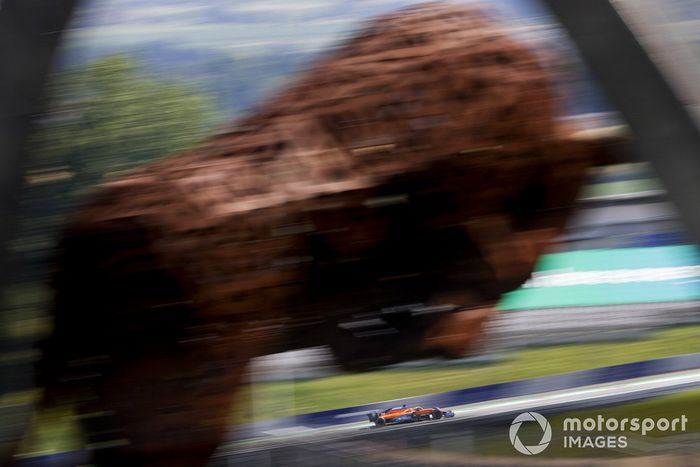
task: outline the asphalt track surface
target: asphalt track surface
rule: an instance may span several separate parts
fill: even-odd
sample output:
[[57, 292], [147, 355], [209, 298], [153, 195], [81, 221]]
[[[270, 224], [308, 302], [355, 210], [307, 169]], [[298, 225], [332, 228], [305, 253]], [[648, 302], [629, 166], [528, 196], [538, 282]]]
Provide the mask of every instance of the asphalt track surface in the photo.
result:
[[[235, 459], [255, 459], [254, 453], [259, 453], [265, 457], [273, 455], [276, 450], [284, 451], [295, 447], [306, 450], [311, 445], [330, 443], [371, 440], [385, 442], [404, 439], [421, 440], [468, 431], [483, 423], [502, 423], [504, 432], [516, 414], [533, 410], [545, 414], [618, 404], [700, 387], [700, 369], [691, 369], [605, 383], [498, 399], [491, 401], [468, 404], [449, 408], [455, 412], [454, 418], [376, 427], [368, 422], [357, 422], [319, 428], [310, 428], [302, 426], [294, 426], [272, 429], [256, 438], [233, 441], [221, 447], [214, 460], [215, 465], [240, 465]], [[225, 459], [227, 463], [216, 463]]]
[[[213, 465], [353, 465], [359, 464], [357, 442], [401, 443], [408, 439], [413, 443], [424, 444], [434, 437], [445, 437], [472, 431], [485, 424], [506, 428], [517, 413], [534, 410], [547, 414], [577, 409], [615, 404], [700, 387], [700, 369], [671, 367], [677, 371], [597, 384], [594, 378], [569, 387], [548, 391], [540, 387], [534, 393], [445, 407], [455, 411], [456, 418], [375, 428], [367, 421], [338, 424], [324, 427], [311, 427], [302, 425], [278, 426], [252, 437], [234, 440], [222, 446], [212, 461]], [[666, 200], [662, 191], [606, 195], [584, 200], [559, 243], [560, 251], [572, 251], [600, 247], [614, 248], [673, 245], [686, 242], [674, 208]], [[698, 320], [698, 302], [671, 302], [667, 303], [625, 305], [560, 309], [557, 320], [552, 320], [552, 310], [533, 310], [530, 316], [515, 313], [501, 330], [510, 344], [529, 345], [539, 342], [551, 344], [553, 340], [576, 341], [589, 335], [610, 338], [609, 332], [617, 327], [629, 333], [669, 324], [673, 317], [684, 324]], [[75, 452], [21, 461], [20, 466], [44, 465], [67, 466], [88, 461], [87, 452]], [[550, 323], [542, 337], [532, 333], [532, 325], [520, 326], [518, 322], [537, 318], [541, 314], [543, 323]], [[599, 326], [587, 330], [581, 323], [605, 324], [606, 332]], [[625, 174], [625, 178], [644, 178], [646, 174]], [[597, 312], [607, 319], [589, 319]], [[429, 405], [430, 396], [425, 396], [420, 404]], [[318, 365], [317, 357], [311, 359], [314, 367]], [[602, 183], [620, 181], [602, 179]], [[576, 321], [574, 327], [567, 324], [571, 320]], [[366, 410], [358, 414], [363, 418]], [[588, 319], [580, 320], [584, 314]]]
[[[211, 466], [291, 466], [362, 465], [378, 463], [385, 465], [406, 465], [406, 459], [395, 460], [372, 457], [388, 448], [421, 447], [432, 450], [435, 444], [457, 439], [457, 443], [466, 444], [474, 432], [489, 430], [499, 436], [507, 436], [507, 430], [514, 417], [523, 412], [534, 411], [547, 415], [630, 402], [700, 387], [700, 354], [690, 354], [683, 356], [634, 363], [567, 374], [476, 388], [468, 391], [477, 395], [476, 402], [441, 407], [455, 411], [455, 418], [375, 427], [364, 416], [370, 409], [364, 406], [326, 412], [327, 416], [311, 427], [314, 417], [303, 416], [292, 419], [286, 424], [273, 424], [259, 430], [251, 437], [241, 437], [240, 427], [236, 427], [238, 439], [233, 431], [231, 441], [222, 445], [211, 460]], [[24, 467], [44, 466], [65, 467], [88, 463], [91, 455], [83, 450], [48, 456], [21, 459], [17, 465]], [[421, 396], [423, 406], [428, 406], [440, 399], [440, 395]], [[396, 401], [377, 403], [374, 408], [396, 405]], [[403, 401], [409, 405], [418, 404], [417, 399]], [[599, 384], [586, 384], [581, 381], [599, 381]], [[496, 397], [488, 400], [479, 400], [479, 395], [483, 398]], [[495, 389], [495, 394], [487, 394]]]

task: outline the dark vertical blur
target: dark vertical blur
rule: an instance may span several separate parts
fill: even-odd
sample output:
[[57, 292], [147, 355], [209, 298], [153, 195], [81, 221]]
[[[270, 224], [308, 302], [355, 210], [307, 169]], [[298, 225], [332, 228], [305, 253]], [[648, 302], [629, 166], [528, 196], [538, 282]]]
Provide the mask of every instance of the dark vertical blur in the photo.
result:
[[[45, 109], [44, 87], [53, 57], [76, 2], [72, 0], [43, 0], [32, 2], [5, 0], [0, 5], [0, 115], [0, 226], [0, 327], [3, 333], [0, 346], [0, 391], [3, 396], [31, 391], [33, 387], [32, 366], [37, 356], [32, 347], [32, 339], [17, 330], [22, 327], [26, 316], [22, 308], [14, 307], [8, 289], [14, 280], [18, 270], [8, 254], [8, 242], [14, 235], [19, 204], [18, 195], [27, 153], [29, 136], [35, 116]], [[31, 410], [25, 398], [19, 397], [14, 404], [0, 408], [0, 464], [11, 455], [15, 444], [23, 434]]]
[[[47, 462], [69, 465], [89, 462], [93, 453], [130, 446], [175, 457], [159, 465], [189, 464], [180, 454], [194, 445], [195, 429], [214, 429], [198, 462], [221, 441], [221, 463], [320, 465], [459, 463], [467, 453], [508, 454], [503, 413], [474, 426], [456, 416], [457, 423], [379, 432], [367, 422], [363, 407], [410, 399], [410, 404], [467, 404], [445, 395], [468, 387], [480, 395], [514, 379], [545, 392], [552, 384], [529, 379], [699, 350], [695, 332], [700, 255], [679, 223], [673, 200], [693, 233], [697, 233], [698, 134], [665, 65], [663, 47], [651, 61], [639, 43], [650, 28], [641, 3], [623, 2], [642, 27], [631, 32], [608, 1], [596, 0], [538, 2], [511, 0], [486, 5], [497, 34], [476, 14], [470, 30], [443, 4], [412, 8], [413, 0], [356, 1], [109, 0], [85, 3], [74, 19], [47, 88], [52, 100], [46, 109], [37, 97], [71, 2], [0, 2], [1, 115], [2, 212], [8, 215], [0, 240], [10, 245], [0, 259], [7, 289], [2, 306], [3, 344], [0, 377], [6, 383], [0, 407], [3, 456], [15, 450], [26, 465]], [[61, 368], [54, 383], [79, 390], [34, 413], [30, 431], [27, 422], [41, 391], [32, 387], [29, 367], [40, 355], [31, 345], [52, 334], [43, 361]], [[674, 25], [697, 46], [689, 19], [700, 14], [692, 2], [674, 1]], [[50, 320], [51, 279], [62, 294], [58, 321]], [[20, 202], [22, 218], [15, 230], [10, 208]], [[62, 250], [55, 247], [69, 219], [73, 220]], [[410, 18], [417, 10], [432, 20]], [[399, 24], [398, 33], [380, 23]], [[646, 159], [653, 163], [615, 164]]]

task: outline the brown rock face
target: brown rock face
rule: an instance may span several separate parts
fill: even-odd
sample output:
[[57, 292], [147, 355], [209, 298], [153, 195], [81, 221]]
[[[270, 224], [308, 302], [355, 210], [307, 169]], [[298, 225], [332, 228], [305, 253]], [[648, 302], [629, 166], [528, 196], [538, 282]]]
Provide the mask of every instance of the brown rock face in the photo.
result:
[[[146, 463], [176, 465], [175, 458], [189, 465], [205, 458], [218, 442], [230, 401], [250, 357], [302, 345], [331, 344], [344, 365], [366, 367], [401, 360], [427, 351], [462, 352], [477, 334], [488, 306], [527, 277], [544, 241], [560, 228], [590, 159], [579, 145], [563, 141], [554, 119], [554, 101], [546, 74], [530, 51], [506, 35], [499, 25], [473, 8], [428, 4], [376, 19], [363, 32], [321, 61], [258, 112], [186, 153], [146, 166], [132, 174], [104, 185], [68, 228], [56, 280], [55, 330], [45, 360], [52, 395], [77, 399], [82, 412], [102, 414], [84, 418], [94, 441], [129, 443], [106, 456], [128, 456]], [[380, 316], [386, 325], [372, 339], [361, 340], [343, 320]], [[391, 307], [413, 304], [455, 305], [460, 314], [445, 322], [439, 313], [412, 314]], [[441, 340], [445, 329], [460, 325], [468, 327]]]

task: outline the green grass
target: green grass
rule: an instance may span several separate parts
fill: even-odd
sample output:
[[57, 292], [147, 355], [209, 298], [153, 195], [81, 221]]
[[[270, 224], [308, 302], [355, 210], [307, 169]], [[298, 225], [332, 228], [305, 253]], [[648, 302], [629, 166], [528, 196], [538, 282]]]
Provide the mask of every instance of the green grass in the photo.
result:
[[[653, 455], [658, 450], [667, 448], [673, 443], [687, 449], [695, 438], [689, 440], [686, 433], [700, 433], [700, 388], [675, 394], [644, 400], [639, 402], [617, 405], [608, 407], [569, 412], [547, 417], [553, 429], [552, 443], [540, 457], [554, 458], [563, 457], [626, 457], [632, 455]], [[590, 417], [595, 419], [600, 413], [605, 419], [614, 418], [620, 420], [624, 418], [643, 418], [650, 417], [654, 419], [665, 418], [670, 420], [685, 415], [688, 419], [685, 432], [660, 431], [654, 430], [643, 436], [638, 432], [620, 431], [601, 434], [627, 437], [628, 447], [619, 449], [572, 449], [563, 447], [563, 422], [565, 418], [576, 417], [582, 420]], [[502, 429], [496, 427], [479, 431], [473, 443], [479, 455], [494, 456], [510, 455], [519, 457], [510, 444], [507, 433], [508, 427], [506, 422]], [[527, 444], [535, 444], [541, 436], [541, 431], [534, 430], [536, 436], [523, 441]], [[450, 451], [459, 452], [460, 447], [456, 442], [445, 447]], [[585, 436], [586, 432], [571, 434]], [[590, 436], [598, 436], [596, 432], [590, 432]]]
[[[619, 420], [626, 417], [645, 417], [673, 419], [685, 414], [688, 418], [687, 431], [700, 432], [700, 395], [700, 388], [688, 391], [645, 400], [640, 402], [619, 405], [598, 409], [592, 409], [561, 414], [556, 417], [550, 417], [550, 421], [554, 426], [561, 427], [565, 418], [570, 417], [578, 417], [582, 419], [589, 417], [595, 417], [600, 414], [607, 418], [615, 417]], [[648, 433], [647, 436], [662, 438], [673, 434], [673, 432], [663, 432], [656, 430]]]
[[645, 339], [629, 342], [600, 343], [536, 348], [518, 351], [502, 362], [483, 366], [458, 366], [429, 369], [395, 369], [353, 374], [348, 374], [318, 379], [293, 382], [279, 382], [258, 384], [253, 388], [256, 420], [268, 419], [388, 400], [398, 399], [427, 394], [588, 369], [689, 353], [700, 352], [700, 326], [687, 326], [660, 331]]
[[69, 407], [62, 407], [42, 411], [34, 414], [32, 418], [32, 429], [26, 438], [22, 441], [19, 451], [22, 456], [34, 456], [51, 454], [80, 449], [84, 444], [80, 427], [75, 420], [75, 415]]
[[658, 190], [662, 188], [658, 181], [651, 179], [638, 179], [634, 180], [628, 180], [595, 184], [585, 186], [579, 197], [583, 199], [595, 197], [626, 194], [637, 193], [652, 190]]
[[[506, 360], [495, 364], [479, 366], [458, 366], [422, 369], [395, 369], [335, 376], [304, 381], [264, 383], [244, 388], [242, 402], [231, 413], [232, 423], [268, 420], [293, 415], [453, 390], [484, 385], [569, 372], [695, 352], [700, 352], [700, 325], [665, 329], [639, 341], [574, 345], [527, 349], [510, 354]], [[58, 452], [80, 446], [80, 433], [70, 409], [39, 413], [35, 418], [32, 431], [23, 446], [23, 452]], [[681, 396], [668, 396], [681, 405], [695, 406], [700, 400], [700, 390]], [[656, 406], [654, 401], [667, 401], [666, 397], [649, 402], [651, 408]], [[661, 407], [668, 402], [659, 402]]]

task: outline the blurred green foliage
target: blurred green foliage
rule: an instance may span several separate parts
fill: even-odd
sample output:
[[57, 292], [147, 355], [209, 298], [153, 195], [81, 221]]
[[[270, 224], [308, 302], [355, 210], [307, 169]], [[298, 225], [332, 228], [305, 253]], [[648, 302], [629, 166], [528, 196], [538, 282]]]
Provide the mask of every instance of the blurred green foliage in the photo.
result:
[[185, 86], [151, 76], [142, 71], [137, 62], [125, 55], [111, 55], [61, 73], [55, 76], [50, 89], [51, 107], [45, 118], [41, 119], [33, 141], [32, 168], [68, 167], [75, 177], [73, 184], [79, 187], [96, 182], [107, 176], [184, 149], [201, 139], [216, 121], [212, 100], [189, 89]]
[[31, 283], [45, 276], [48, 271], [46, 261], [55, 243], [55, 236], [65, 221], [65, 217], [78, 200], [86, 197], [85, 192], [106, 178], [118, 175], [145, 163], [187, 149], [205, 136], [220, 119], [214, 109], [213, 99], [194, 88], [145, 71], [146, 67], [126, 54], [117, 54], [100, 58], [55, 74], [52, 78], [48, 92], [50, 103], [48, 111], [39, 118], [31, 141], [24, 186], [20, 196], [21, 208], [19, 229], [9, 249], [16, 261], [15, 284]]
[[8, 351], [19, 357], [1, 365], [6, 385], [14, 390], [30, 389], [32, 383], [32, 364], [38, 353], [29, 349], [30, 344], [50, 331], [50, 321], [45, 314], [51, 297], [48, 285], [55, 245], [68, 215], [80, 199], [88, 199], [86, 192], [104, 179], [147, 162], [184, 150], [203, 138], [217, 121], [211, 100], [207, 95], [145, 71], [139, 62], [123, 54], [104, 57], [66, 70], [53, 76], [49, 88], [50, 106], [45, 114], [37, 118], [37, 127], [30, 145], [23, 188], [19, 196], [20, 209], [17, 229], [7, 249], [11, 273], [9, 286], [4, 292], [0, 309], [0, 333]]
[[[20, 213], [18, 229], [8, 249], [12, 273], [11, 284], [5, 291], [0, 309], [0, 335], [6, 348], [0, 367], [4, 385], [13, 392], [4, 394], [0, 404], [4, 423], [11, 412], [25, 423], [32, 406], [26, 402], [13, 412], [11, 408], [18, 405], [11, 399], [28, 392], [33, 384], [32, 367], [39, 354], [30, 344], [50, 332], [51, 325], [46, 313], [51, 297], [48, 287], [51, 261], [58, 236], [67, 216], [80, 198], [90, 198], [85, 192], [103, 180], [145, 163], [186, 149], [202, 139], [218, 120], [210, 98], [185, 86], [148, 74], [138, 62], [125, 55], [111, 55], [54, 75], [49, 89], [50, 109], [40, 117], [30, 147], [24, 186], [20, 195]], [[32, 446], [40, 446], [40, 452], [51, 453], [80, 447], [80, 436], [68, 407], [36, 413], [33, 423], [34, 427], [20, 451], [36, 451]], [[0, 451], [13, 443], [2, 442]]]

